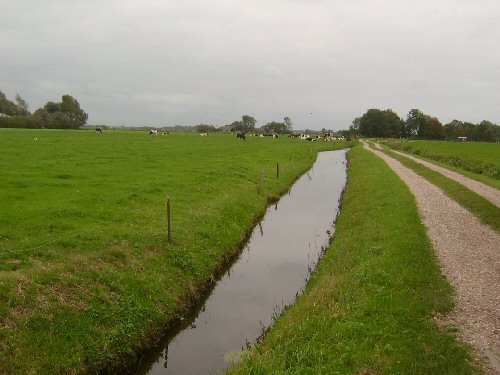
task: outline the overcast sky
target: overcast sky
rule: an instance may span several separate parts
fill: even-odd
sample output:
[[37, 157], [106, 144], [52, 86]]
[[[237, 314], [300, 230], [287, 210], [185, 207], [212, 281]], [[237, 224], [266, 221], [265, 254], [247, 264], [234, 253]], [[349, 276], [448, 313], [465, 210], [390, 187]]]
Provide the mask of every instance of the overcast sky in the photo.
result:
[[226, 0], [140, 0], [15, 0], [0, 0], [0, 88], [12, 101], [18, 92], [34, 111], [48, 101], [60, 101], [63, 94], [73, 95], [89, 115], [88, 124], [161, 126], [166, 125], [227, 124], [248, 113], [257, 119], [257, 126], [290, 116], [296, 129], [346, 129], [355, 117], [360, 116], [369, 108], [392, 109], [404, 118], [411, 108], [418, 108], [446, 123], [455, 118], [464, 121], [479, 122], [485, 118], [500, 125], [500, 0]]

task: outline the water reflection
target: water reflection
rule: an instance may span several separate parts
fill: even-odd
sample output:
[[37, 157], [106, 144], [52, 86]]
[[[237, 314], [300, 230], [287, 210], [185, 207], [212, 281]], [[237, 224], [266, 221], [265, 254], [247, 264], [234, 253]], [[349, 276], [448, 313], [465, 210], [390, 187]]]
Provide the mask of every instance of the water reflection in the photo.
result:
[[332, 226], [337, 214], [339, 199], [346, 181], [345, 150], [320, 153], [313, 168], [299, 179], [280, 201], [268, 209], [263, 219], [254, 230], [239, 259], [221, 279], [195, 317], [189, 319], [175, 332], [164, 338], [160, 344], [142, 359], [138, 367], [137, 374], [215, 374], [224, 372], [227, 358], [236, 357], [239, 350], [257, 339], [287, 305], [293, 302], [304, 286], [310, 273], [314, 269], [323, 248], [327, 246]]

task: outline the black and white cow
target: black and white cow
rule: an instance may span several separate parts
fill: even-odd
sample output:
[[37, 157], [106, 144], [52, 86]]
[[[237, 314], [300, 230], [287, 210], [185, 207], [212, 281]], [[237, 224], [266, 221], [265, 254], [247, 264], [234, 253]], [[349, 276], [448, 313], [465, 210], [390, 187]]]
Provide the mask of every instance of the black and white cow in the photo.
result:
[[237, 139], [240, 138], [244, 140], [245, 142], [246, 140], [246, 135], [243, 131], [242, 133], [237, 133], [236, 136]]

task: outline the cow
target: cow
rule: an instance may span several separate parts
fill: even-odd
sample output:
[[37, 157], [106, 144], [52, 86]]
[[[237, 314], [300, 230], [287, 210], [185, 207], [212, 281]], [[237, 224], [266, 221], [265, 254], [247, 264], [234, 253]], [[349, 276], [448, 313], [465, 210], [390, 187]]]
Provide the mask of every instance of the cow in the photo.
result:
[[244, 140], [245, 142], [246, 140], [246, 134], [244, 133], [237, 133], [236, 136], [237, 139], [240, 138]]
[[304, 140], [309, 140], [311, 137], [307, 134], [300, 134], [299, 137], [299, 139]]
[[102, 129], [99, 127], [97, 128], [96, 129], [96, 133], [102, 133]]
[[206, 133], [200, 133], [200, 136], [208, 136], [208, 133], [204, 132]]
[[164, 132], [160, 135], [164, 136], [162, 135], [168, 135], [171, 133], [167, 132]]
[[149, 132], [149, 135], [157, 135], [158, 133], [159, 132], [155, 129], [151, 129]]

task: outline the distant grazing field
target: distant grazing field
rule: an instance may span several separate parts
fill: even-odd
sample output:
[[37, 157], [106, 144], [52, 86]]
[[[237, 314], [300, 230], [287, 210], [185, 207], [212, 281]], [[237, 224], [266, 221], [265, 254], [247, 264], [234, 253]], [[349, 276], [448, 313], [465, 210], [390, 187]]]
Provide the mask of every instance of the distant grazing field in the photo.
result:
[[[286, 138], [247, 138], [246, 143], [232, 135], [209, 135], [176, 133], [164, 136], [150, 136], [145, 132], [110, 131], [99, 134], [92, 131], [76, 131], [0, 129], [0, 373], [70, 373], [89, 372], [120, 361], [155, 338], [168, 322], [179, 316], [181, 309], [195, 297], [201, 285], [207, 282], [223, 259], [235, 250], [268, 201], [282, 194], [294, 180], [311, 166], [318, 151], [344, 147], [345, 143], [308, 142]], [[166, 196], [171, 195], [173, 243], [168, 243], [166, 233]], [[276, 179], [276, 163], [280, 163], [280, 178]]]
[[495, 163], [499, 163], [500, 157], [500, 144], [495, 143], [477, 142], [455, 142], [433, 141], [415, 141], [411, 143], [413, 147], [424, 150], [428, 150], [438, 152], [444, 155], [448, 155], [452, 156], [457, 155], [462, 155], [467, 158], [474, 159], [484, 162]]
[[[394, 148], [425, 157], [460, 169], [491, 178], [495, 180], [500, 180], [500, 144], [496, 143], [474, 142], [455, 142], [433, 141], [387, 141], [388, 145]], [[499, 186], [494, 181], [493, 184]]]

